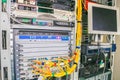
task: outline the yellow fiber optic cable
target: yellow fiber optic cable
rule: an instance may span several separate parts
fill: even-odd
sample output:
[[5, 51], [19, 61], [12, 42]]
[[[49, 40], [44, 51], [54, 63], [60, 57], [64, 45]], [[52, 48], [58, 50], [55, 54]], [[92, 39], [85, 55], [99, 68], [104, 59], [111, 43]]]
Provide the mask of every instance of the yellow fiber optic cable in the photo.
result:
[[[51, 77], [55, 77], [59, 78], [64, 76], [67, 75], [72, 74], [76, 68], [79, 62], [80, 56], [80, 48], [81, 44], [82, 30], [82, 22], [81, 24], [82, 20], [82, 0], [77, 0], [77, 10], [76, 14], [77, 12], [76, 16], [77, 20], [76, 37], [76, 48], [75, 52], [77, 52], [70, 58], [68, 58], [68, 60], [60, 58], [55, 59], [59, 62], [55, 63], [49, 60], [48, 61], [46, 60], [44, 61], [44, 65], [42, 65], [42, 68], [41, 69], [38, 67], [34, 65], [33, 64], [34, 71], [33, 69], [34, 74], [36, 72], [38, 75], [38, 72], [35, 71], [37, 71], [41, 72], [39, 74], [44, 77], [44, 80], [47, 78], [51, 79], [49, 78]], [[54, 68], [55, 67], [60, 71], [53, 73], [50, 71], [50, 68]], [[33, 61], [33, 62], [39, 65], [40, 65], [43, 63], [40, 61], [37, 60]], [[67, 60], [74, 61], [72, 68], [69, 64], [69, 61]], [[64, 64], [63, 67], [59, 64], [63, 63]], [[53, 65], [56, 64], [55, 66]], [[63, 68], [64, 66], [64, 70]]]

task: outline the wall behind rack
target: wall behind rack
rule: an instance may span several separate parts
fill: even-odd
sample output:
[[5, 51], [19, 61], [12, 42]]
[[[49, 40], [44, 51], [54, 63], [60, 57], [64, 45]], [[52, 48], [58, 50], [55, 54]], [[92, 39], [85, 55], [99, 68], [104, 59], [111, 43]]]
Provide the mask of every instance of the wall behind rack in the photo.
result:
[[120, 80], [120, 43], [119, 39], [120, 41], [120, 36], [116, 36], [116, 38], [117, 50], [114, 57], [114, 63], [113, 76], [113, 80]]

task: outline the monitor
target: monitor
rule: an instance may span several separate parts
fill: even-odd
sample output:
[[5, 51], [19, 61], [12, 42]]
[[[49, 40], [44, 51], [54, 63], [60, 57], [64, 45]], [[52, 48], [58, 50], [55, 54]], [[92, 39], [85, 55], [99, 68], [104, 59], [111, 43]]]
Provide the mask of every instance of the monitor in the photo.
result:
[[118, 23], [119, 19], [119, 13], [118, 8], [105, 5], [98, 4], [94, 3], [89, 3], [88, 6], [88, 33], [93, 34], [103, 34], [118, 35], [120, 33], [119, 22]]

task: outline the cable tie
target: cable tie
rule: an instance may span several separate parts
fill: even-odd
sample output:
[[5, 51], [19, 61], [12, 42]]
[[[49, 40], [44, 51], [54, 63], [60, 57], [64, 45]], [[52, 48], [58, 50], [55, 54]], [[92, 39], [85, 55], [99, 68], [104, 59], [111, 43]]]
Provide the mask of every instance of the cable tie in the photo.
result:
[[68, 72], [66, 70], [65, 72], [66, 76], [68, 76]]
[[77, 23], [82, 23], [82, 21], [77, 21]]
[[74, 64], [78, 65], [78, 63], [74, 62]]
[[76, 48], [80, 49], [80, 46], [76, 46]]
[[52, 73], [52, 77], [54, 77], [54, 73]]

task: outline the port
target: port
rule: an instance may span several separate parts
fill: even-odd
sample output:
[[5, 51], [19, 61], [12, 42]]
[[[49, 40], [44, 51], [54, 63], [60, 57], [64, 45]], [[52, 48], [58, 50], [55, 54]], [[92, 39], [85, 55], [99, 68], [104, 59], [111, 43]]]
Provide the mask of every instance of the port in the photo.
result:
[[6, 30], [2, 30], [2, 46], [3, 50], [6, 50], [7, 48], [7, 31]]
[[3, 68], [4, 72], [4, 80], [8, 80], [8, 67], [5, 67]]
[[25, 73], [20, 73], [20, 75], [25, 75]]

